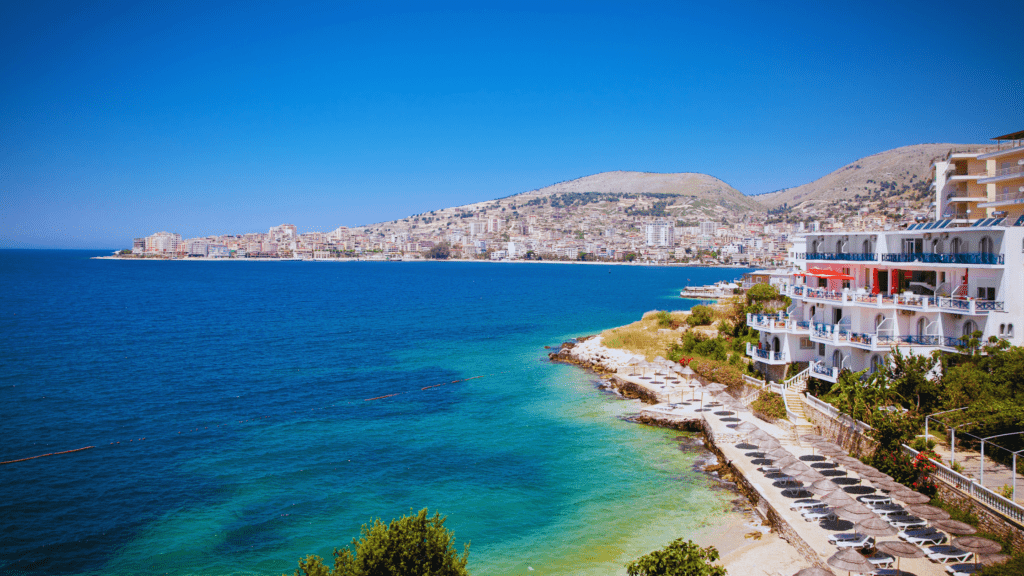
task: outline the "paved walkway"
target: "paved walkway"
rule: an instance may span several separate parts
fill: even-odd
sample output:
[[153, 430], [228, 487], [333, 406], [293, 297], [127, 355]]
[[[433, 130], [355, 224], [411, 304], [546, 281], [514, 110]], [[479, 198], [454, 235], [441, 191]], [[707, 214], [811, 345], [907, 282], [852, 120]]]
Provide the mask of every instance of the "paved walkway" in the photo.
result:
[[[1002, 496], [1002, 487], [1013, 485], [1013, 468], [991, 460], [989, 450], [993, 448], [986, 442], [986, 455], [984, 469], [984, 486]], [[963, 467], [959, 474], [972, 478], [976, 482], [981, 483], [981, 457], [980, 452], [962, 449], [958, 440], [955, 456], [955, 462]], [[1017, 488], [1015, 501], [1019, 504], [1024, 504], [1024, 452], [1018, 455], [1016, 484]], [[941, 458], [943, 464], [950, 468], [951, 451], [948, 445], [937, 444], [934, 450]], [[996, 448], [1001, 452], [1005, 454], [1005, 450]]]
[[[813, 455], [813, 448], [808, 444], [794, 441], [788, 431], [754, 417], [751, 413], [744, 411], [729, 415], [716, 415], [713, 411], [701, 411], [700, 395], [699, 390], [695, 396], [696, 401], [687, 406], [675, 407], [665, 403], [645, 407], [642, 413], [649, 416], [671, 419], [686, 420], [703, 419], [708, 423], [717, 447], [725, 457], [748, 481], [763, 499], [767, 501], [811, 549], [817, 552], [820, 563], [824, 565], [839, 549], [826, 539], [832, 533], [820, 527], [818, 523], [805, 521], [799, 512], [788, 509], [793, 500], [782, 495], [782, 489], [773, 485], [773, 480], [766, 477], [746, 454], [750, 451], [736, 447], [743, 439], [727, 425], [750, 422], [780, 440], [781, 445], [796, 456]], [[942, 576], [946, 574], [942, 565], [923, 559], [901, 559], [899, 568], [906, 574], [921, 576]], [[656, 385], [650, 390], [665, 396], [682, 390], [663, 390]], [[876, 538], [876, 541], [897, 540], [896, 536]], [[723, 418], [738, 418], [738, 421], [723, 421]], [[689, 400], [691, 396], [687, 388], [685, 399]], [[704, 403], [710, 400], [705, 392]], [[726, 410], [715, 406], [714, 411]], [[837, 575], [845, 572], [833, 570]]]

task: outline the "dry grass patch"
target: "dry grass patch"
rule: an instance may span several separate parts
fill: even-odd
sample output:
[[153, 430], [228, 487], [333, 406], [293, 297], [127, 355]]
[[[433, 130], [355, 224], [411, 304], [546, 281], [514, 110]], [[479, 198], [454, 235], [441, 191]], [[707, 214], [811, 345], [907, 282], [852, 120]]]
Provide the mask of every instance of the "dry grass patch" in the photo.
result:
[[[674, 330], [658, 332], [667, 328], [665, 324], [666, 313], [656, 311], [646, 312], [640, 321], [624, 326], [602, 332], [602, 343], [609, 348], [622, 349], [645, 357], [648, 361], [652, 360], [657, 356], [667, 357], [669, 349], [679, 341], [680, 333]], [[666, 317], [672, 321], [683, 322], [686, 316], [687, 312], [671, 312]]]

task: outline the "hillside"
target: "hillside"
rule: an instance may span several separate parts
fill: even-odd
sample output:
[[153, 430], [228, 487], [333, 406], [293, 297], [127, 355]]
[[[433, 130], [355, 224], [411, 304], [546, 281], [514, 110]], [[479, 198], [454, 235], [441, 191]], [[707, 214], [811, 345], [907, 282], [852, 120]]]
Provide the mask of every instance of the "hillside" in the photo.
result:
[[771, 210], [791, 212], [796, 216], [807, 214], [826, 215], [849, 215], [859, 210], [885, 213], [901, 208], [912, 210], [924, 210], [933, 200], [928, 188], [932, 178], [931, 163], [952, 151], [975, 151], [986, 146], [942, 143], [944, 144], [920, 144], [897, 148], [862, 158], [808, 184], [754, 197]]

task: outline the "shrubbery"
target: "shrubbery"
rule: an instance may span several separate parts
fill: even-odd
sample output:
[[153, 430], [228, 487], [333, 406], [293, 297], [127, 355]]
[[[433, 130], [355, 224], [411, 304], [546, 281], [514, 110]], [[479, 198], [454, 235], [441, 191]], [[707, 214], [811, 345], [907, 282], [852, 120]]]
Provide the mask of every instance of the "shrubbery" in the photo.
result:
[[690, 314], [686, 319], [687, 324], [691, 326], [702, 326], [711, 324], [714, 316], [713, 311], [710, 307], [702, 305], [697, 305], [690, 310]]
[[754, 412], [762, 415], [770, 419], [785, 419], [787, 415], [784, 399], [780, 394], [769, 391], [762, 391], [757, 399], [751, 403], [750, 407]]
[[702, 358], [695, 358], [690, 362], [689, 366], [702, 378], [707, 381], [720, 383], [730, 388], [739, 387], [744, 384], [743, 376], [743, 372], [736, 367], [724, 362]]

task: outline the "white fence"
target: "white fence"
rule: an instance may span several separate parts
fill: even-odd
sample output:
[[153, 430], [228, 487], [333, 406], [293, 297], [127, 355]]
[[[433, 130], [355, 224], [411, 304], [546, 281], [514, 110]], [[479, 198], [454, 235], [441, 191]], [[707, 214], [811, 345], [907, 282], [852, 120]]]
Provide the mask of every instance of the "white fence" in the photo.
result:
[[859, 420], [853, 419], [847, 415], [841, 412], [835, 407], [815, 397], [809, 393], [805, 393], [805, 397], [809, 405], [831, 418], [835, 419], [847, 424], [851, 421], [855, 423], [859, 432], [871, 430], [871, 426]]
[[[1024, 523], [1024, 508], [1012, 501], [978, 484], [972, 479], [962, 475], [934, 460], [929, 459], [937, 468], [934, 476], [945, 483], [955, 487], [968, 494], [988, 507], [1019, 523]], [[916, 457], [918, 452], [906, 445], [902, 445], [903, 452], [912, 457]]]

